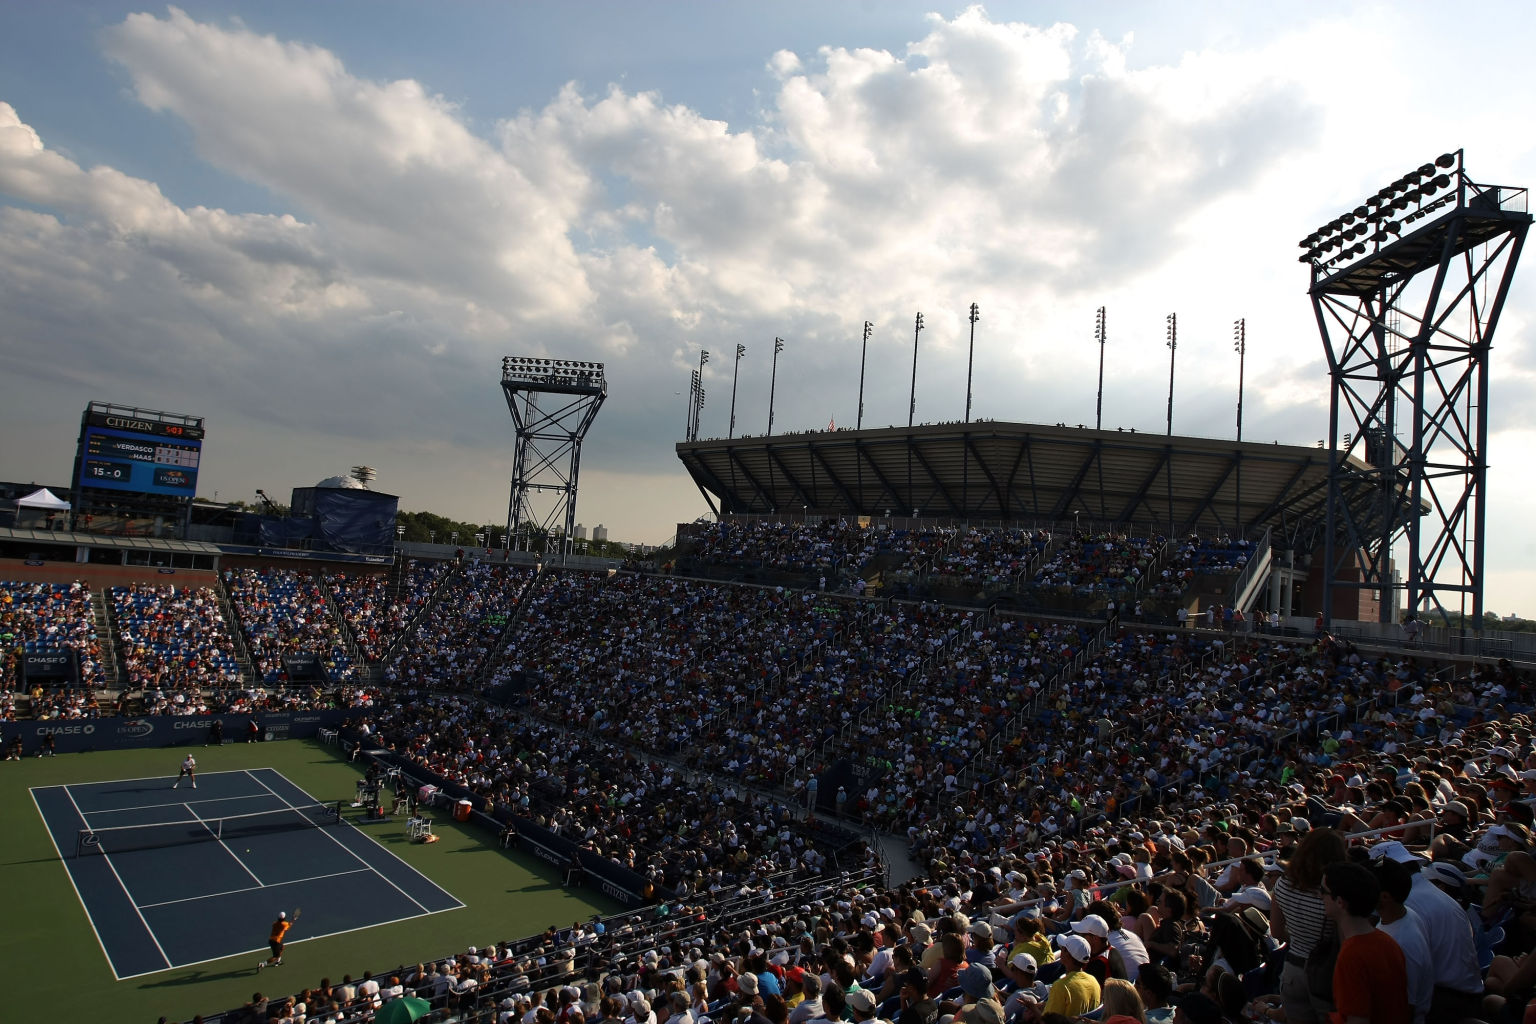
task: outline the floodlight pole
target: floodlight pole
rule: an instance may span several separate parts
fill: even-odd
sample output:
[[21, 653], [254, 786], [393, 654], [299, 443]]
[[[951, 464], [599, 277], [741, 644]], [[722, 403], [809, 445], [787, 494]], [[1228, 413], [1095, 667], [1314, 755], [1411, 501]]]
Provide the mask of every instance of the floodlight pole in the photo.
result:
[[872, 323], [865, 320], [863, 330], [863, 345], [861, 351], [861, 361], [858, 406], [856, 429], [862, 429], [862, 418], [864, 411], [864, 387], [867, 346], [872, 330]]
[[[1323, 564], [1324, 624], [1333, 622], [1336, 600], [1350, 591], [1378, 592], [1380, 621], [1393, 622], [1400, 588], [1409, 614], [1452, 611], [1458, 604], [1474, 632], [1482, 627], [1490, 355], [1497, 326], [1529, 227], [1528, 189], [1477, 183], [1468, 176], [1459, 149], [1413, 169], [1299, 242], [1311, 279], [1310, 296], [1331, 374], [1327, 519]], [[1391, 550], [1400, 543], [1408, 558], [1399, 584]]]
[[733, 438], [734, 433], [737, 381], [739, 377], [739, 363], [746, 350], [744, 344], [737, 344], [733, 374], [733, 382], [731, 408], [728, 430], [728, 439]]
[[771, 436], [774, 422], [774, 401], [776, 385], [776, 370], [777, 356], [784, 348], [783, 339], [775, 337], [774, 342], [770, 389], [770, 397], [767, 436]]
[[1102, 411], [1105, 346], [1107, 339], [1107, 326], [1106, 307], [1102, 306], [1097, 310], [1095, 324], [1095, 339], [1100, 347], [1096, 412], [1096, 429], [1102, 429]]
[[1172, 426], [1175, 364], [1177, 344], [1177, 313], [1169, 313], [1166, 318], [1166, 344], [1170, 352], [1170, 374], [1167, 407], [1167, 435], [1172, 436]]
[[[582, 441], [607, 395], [603, 363], [506, 356], [502, 361], [501, 387], [514, 423], [516, 438], [507, 525], [509, 550], [520, 538], [531, 551], [535, 532], [547, 540], [559, 532], [559, 559], [563, 563], [569, 551], [574, 529]], [[550, 506], [543, 515], [533, 507], [538, 497]]]
[[694, 370], [690, 374], [690, 389], [687, 400], [687, 406], [685, 412], [685, 441], [691, 441], [696, 440], [693, 427], [695, 406], [696, 406], [701, 385], [700, 371]]
[[979, 318], [979, 309], [977, 304], [973, 302], [970, 306], [970, 342], [968, 358], [965, 422], [970, 423], [972, 400], [972, 373], [974, 352], [975, 326]]
[[705, 401], [705, 393], [702, 382], [702, 371], [709, 358], [709, 351], [701, 349], [699, 364], [699, 368], [696, 374], [698, 385], [694, 397], [692, 416], [692, 422], [689, 440], [696, 441], [700, 430], [702, 409]]
[[[1239, 383], [1236, 416], [1236, 441], [1241, 445], [1246, 346], [1246, 318], [1241, 318], [1234, 322], [1234, 350], [1239, 354]], [[1240, 450], [1236, 453], [1235, 479], [1236, 493], [1235, 499], [1234, 520], [1240, 537], [1243, 529], [1241, 498], [1242, 485], [1241, 480], [1242, 454]]]
[[921, 330], [924, 329], [923, 315], [918, 311], [915, 319], [913, 365], [909, 403], [909, 429], [913, 426], [915, 415], [915, 387], [918, 351], [918, 341]]

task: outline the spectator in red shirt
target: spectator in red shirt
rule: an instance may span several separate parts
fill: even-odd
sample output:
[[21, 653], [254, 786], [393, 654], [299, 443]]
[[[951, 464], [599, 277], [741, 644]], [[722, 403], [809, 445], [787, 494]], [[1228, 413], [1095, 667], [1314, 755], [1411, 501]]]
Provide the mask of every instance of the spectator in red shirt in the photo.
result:
[[1326, 915], [1335, 922], [1341, 942], [1334, 973], [1335, 1024], [1389, 1024], [1413, 1020], [1413, 1011], [1409, 1002], [1405, 957], [1393, 937], [1375, 927], [1369, 918], [1377, 909], [1381, 886], [1371, 871], [1357, 864], [1342, 862], [1326, 866], [1321, 891]]

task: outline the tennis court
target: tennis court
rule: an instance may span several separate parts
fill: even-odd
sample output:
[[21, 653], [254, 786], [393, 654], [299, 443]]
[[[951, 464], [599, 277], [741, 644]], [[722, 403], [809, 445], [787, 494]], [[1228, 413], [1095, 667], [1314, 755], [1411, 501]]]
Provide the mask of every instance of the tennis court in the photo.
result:
[[116, 979], [122, 980], [248, 953], [255, 962], [266, 955], [267, 930], [278, 911], [303, 911], [289, 936], [289, 944], [462, 908], [462, 903], [346, 820], [344, 803], [321, 803], [272, 768], [199, 773], [197, 789], [168, 777], [35, 787], [30, 791]]

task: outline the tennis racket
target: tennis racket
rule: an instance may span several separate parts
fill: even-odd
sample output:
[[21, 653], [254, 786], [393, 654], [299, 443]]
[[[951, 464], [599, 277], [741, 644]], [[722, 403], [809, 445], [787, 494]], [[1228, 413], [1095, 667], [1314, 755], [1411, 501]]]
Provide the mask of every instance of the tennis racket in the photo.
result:
[[296, 908], [292, 915], [291, 921], [297, 922], [302, 912], [302, 908]]

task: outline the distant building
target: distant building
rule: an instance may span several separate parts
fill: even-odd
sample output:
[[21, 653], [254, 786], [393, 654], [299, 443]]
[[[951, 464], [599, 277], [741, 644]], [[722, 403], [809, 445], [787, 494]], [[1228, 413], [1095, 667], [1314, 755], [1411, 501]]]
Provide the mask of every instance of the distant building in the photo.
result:
[[608, 538], [608, 532], [605, 525], [599, 524], [592, 530], [592, 539], [596, 542], [607, 542]]
[[575, 525], [573, 536], [575, 540], [587, 540], [587, 531], [584, 525], [580, 523]]

